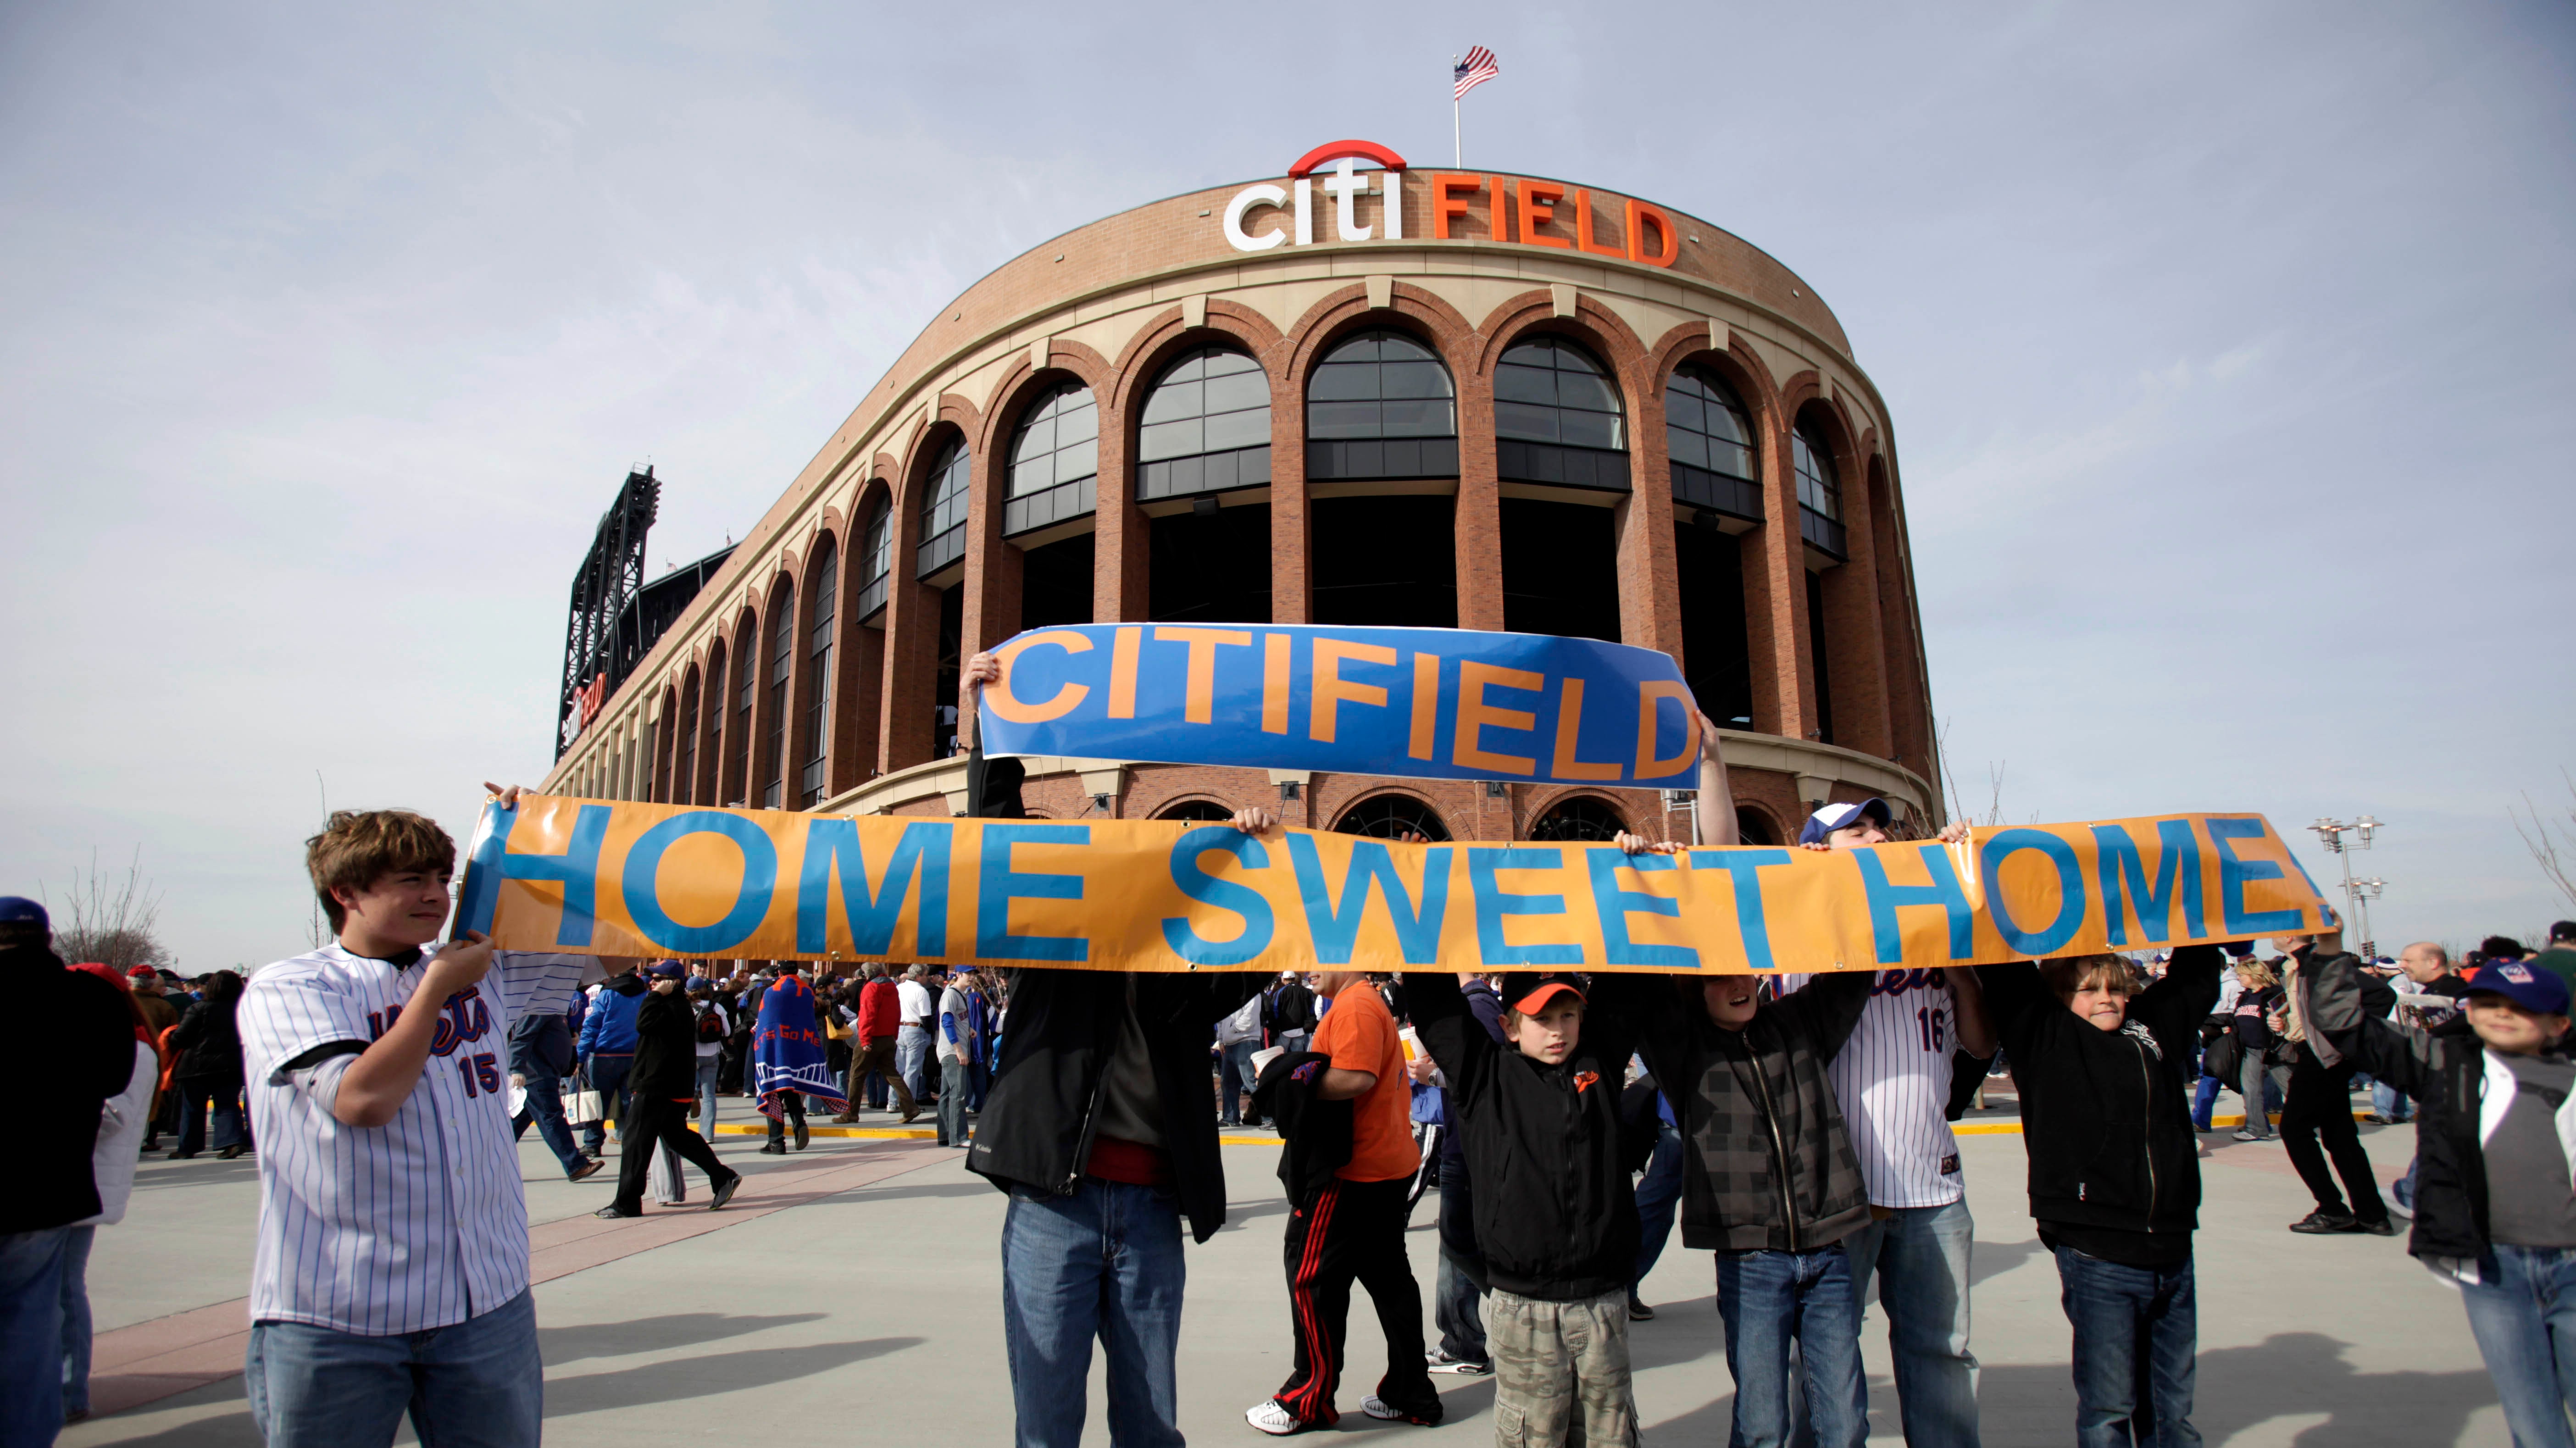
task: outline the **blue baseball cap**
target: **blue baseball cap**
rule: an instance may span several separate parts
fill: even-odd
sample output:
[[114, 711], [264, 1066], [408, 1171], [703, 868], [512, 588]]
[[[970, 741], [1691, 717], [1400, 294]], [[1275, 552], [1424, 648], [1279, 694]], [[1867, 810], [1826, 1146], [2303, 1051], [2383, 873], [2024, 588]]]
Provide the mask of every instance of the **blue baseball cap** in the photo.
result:
[[2515, 961], [2489, 963], [2480, 967], [2465, 980], [2470, 994], [2499, 994], [2537, 1015], [2569, 1015], [2570, 994], [2567, 982], [2553, 971]]
[[1801, 831], [1799, 844], [1824, 844], [1834, 831], [1849, 827], [1863, 817], [1873, 819], [1884, 829], [1892, 823], [1892, 814], [1883, 799], [1873, 798], [1857, 803], [1827, 804], [1810, 815]]
[[699, 976], [689, 976], [684, 983], [684, 989], [691, 991], [696, 991], [710, 988], [711, 983], [707, 978]]
[[0, 898], [0, 924], [32, 924], [49, 932], [50, 923], [48, 914], [42, 905], [32, 899], [12, 896]]
[[685, 976], [686, 968], [677, 960], [665, 960], [657, 962], [649, 967], [649, 973], [657, 977], [668, 978], [679, 978]]

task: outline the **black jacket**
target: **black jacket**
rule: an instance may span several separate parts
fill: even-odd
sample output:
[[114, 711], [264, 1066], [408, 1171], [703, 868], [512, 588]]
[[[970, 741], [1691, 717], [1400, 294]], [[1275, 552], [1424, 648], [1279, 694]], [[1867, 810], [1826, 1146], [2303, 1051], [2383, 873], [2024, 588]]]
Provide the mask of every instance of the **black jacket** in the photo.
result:
[[243, 1083], [244, 1071], [241, 1042], [236, 1019], [238, 997], [230, 1001], [204, 1000], [191, 1005], [181, 1019], [171, 1042], [182, 1051], [173, 1074], [175, 1079], [190, 1081], [218, 1091], [228, 1087], [238, 1092]]
[[1623, 1150], [1622, 1087], [1636, 1032], [1631, 1019], [1587, 1011], [1573, 1053], [1552, 1067], [1496, 1042], [1470, 1010], [1453, 976], [1436, 972], [1409, 973], [1415, 1029], [1447, 1079], [1447, 1108], [1473, 1183], [1474, 1231], [1493, 1286], [1528, 1298], [1575, 1302], [1625, 1288], [1633, 1276], [1639, 1235], [1632, 1184]]
[[544, 1011], [523, 1015], [513, 1022], [509, 1040], [510, 1070], [531, 1079], [542, 1077], [559, 1078], [570, 1074], [575, 1060], [572, 1030], [563, 1012]]
[[1606, 975], [1595, 977], [1586, 1024], [1612, 1018], [1637, 1034], [1641, 1054], [1680, 1112], [1686, 1163], [1681, 1217], [1684, 1244], [1691, 1249], [1804, 1251], [1835, 1243], [1869, 1220], [1868, 1190], [1825, 1068], [1857, 1025], [1876, 977], [1870, 970], [1825, 974], [1797, 992], [1764, 1004], [1741, 1032], [1721, 1028], [1709, 1019], [1695, 991], [1687, 1003], [1674, 1000], [1670, 976]]
[[0, 1194], [0, 1235], [65, 1226], [101, 1211], [92, 1165], [103, 1101], [125, 1089], [135, 1065], [133, 1020], [118, 988], [89, 973], [70, 971], [44, 946], [0, 949], [0, 986], [20, 1019], [37, 1027], [24, 1033], [11, 1055], [21, 1108], [14, 1123], [12, 1188]]
[[1353, 1144], [1353, 1112], [1351, 1100], [1327, 1101], [1316, 1095], [1331, 1058], [1312, 1052], [1279, 1054], [1262, 1072], [1254, 1092], [1255, 1109], [1263, 1116], [1278, 1123], [1283, 1142], [1277, 1173], [1292, 1203], [1302, 1203], [1310, 1189], [1324, 1184], [1350, 1160]]
[[1266, 1044], [1277, 1044], [1280, 1033], [1290, 1031], [1312, 1031], [1317, 1022], [1312, 991], [1300, 983], [1291, 982], [1279, 986], [1267, 995], [1262, 1013]]
[[2122, 1029], [2105, 1032], [2069, 1011], [2030, 963], [1981, 966], [1979, 977], [2020, 1092], [2031, 1213], [2036, 1220], [2135, 1232], [2188, 1233], [2194, 1230], [2201, 1193], [2197, 1136], [2190, 1117], [2199, 1029], [2218, 998], [2223, 957], [2214, 945], [2175, 949], [2166, 976], [2131, 999]]
[[2486, 1048], [2462, 1014], [2429, 1029], [2401, 1027], [2368, 1013], [2353, 956], [2343, 956], [2322, 964], [2310, 986], [2307, 1024], [2312, 1034], [2323, 1033], [2358, 1068], [2406, 1093], [2419, 1103], [2414, 1217], [2407, 1250], [2417, 1258], [2477, 1260], [2489, 1251], [2489, 1193], [2480, 1128], [2487, 1062]]
[[674, 1100], [696, 1095], [696, 1013], [687, 995], [677, 990], [667, 993], [647, 989], [637, 1006], [636, 1025], [638, 1039], [627, 1088], [640, 1096]]

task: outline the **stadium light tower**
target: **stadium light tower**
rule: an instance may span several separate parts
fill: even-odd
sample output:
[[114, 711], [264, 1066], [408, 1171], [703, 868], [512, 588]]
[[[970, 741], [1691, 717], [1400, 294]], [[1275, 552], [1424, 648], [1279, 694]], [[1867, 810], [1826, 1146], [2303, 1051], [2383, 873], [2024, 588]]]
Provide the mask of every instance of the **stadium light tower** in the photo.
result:
[[[2384, 826], [2373, 817], [2365, 814], [2349, 824], [2323, 816], [2307, 828], [2318, 834], [2325, 847], [2340, 858], [2342, 869], [2342, 888], [2347, 900], [2348, 912], [2360, 926], [2358, 952], [2365, 960], [2375, 958], [2375, 945], [2370, 935], [2364, 889], [2368, 898], [2377, 898], [2386, 882], [2376, 877], [2357, 881], [2352, 874], [2350, 851], [2370, 849], [2375, 831]], [[2347, 836], [2358, 837], [2355, 842], [2347, 844]]]

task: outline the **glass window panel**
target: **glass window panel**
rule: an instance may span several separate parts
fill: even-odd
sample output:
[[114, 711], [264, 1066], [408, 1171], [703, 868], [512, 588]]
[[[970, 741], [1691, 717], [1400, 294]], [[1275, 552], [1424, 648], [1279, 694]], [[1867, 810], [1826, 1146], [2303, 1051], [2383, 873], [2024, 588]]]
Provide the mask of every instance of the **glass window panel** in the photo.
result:
[[1201, 355], [1205, 371], [1204, 375], [1210, 378], [1246, 373], [1257, 373], [1260, 369], [1255, 361], [1244, 353], [1212, 350]]
[[1068, 402], [1055, 419], [1057, 446], [1064, 447], [1085, 440], [1096, 439], [1098, 431], [1098, 415], [1096, 402], [1086, 388], [1079, 393], [1079, 402]]
[[1560, 440], [1567, 445], [1611, 449], [1620, 448], [1620, 419], [1612, 415], [1571, 410], [1559, 412]]
[[1049, 452], [1033, 459], [1015, 462], [1010, 471], [1008, 494], [1015, 498], [1042, 490], [1055, 484], [1056, 454]]
[[1372, 401], [1310, 403], [1308, 410], [1308, 435], [1313, 438], [1329, 440], [1364, 439], [1380, 436], [1380, 403]]
[[1496, 404], [1496, 427], [1498, 437], [1553, 443], [1558, 441], [1558, 410], [1551, 407], [1498, 400]]
[[1551, 343], [1555, 366], [1560, 370], [1595, 375], [1606, 375], [1600, 364], [1580, 349], [1563, 343]]
[[1042, 457], [1054, 450], [1056, 423], [1052, 417], [1033, 418], [1021, 431], [1012, 449], [1012, 460], [1015, 466], [1024, 465]]
[[1382, 405], [1384, 434], [1393, 437], [1447, 437], [1455, 434], [1454, 404], [1446, 398], [1390, 400]]
[[1150, 424], [1140, 428], [1139, 457], [1143, 462], [1190, 456], [1202, 452], [1203, 423], [1194, 416], [1179, 421]]
[[1387, 362], [1412, 361], [1437, 362], [1432, 352], [1412, 337], [1397, 332], [1381, 332], [1373, 335], [1378, 348], [1377, 355], [1379, 360]]
[[1059, 483], [1072, 481], [1096, 475], [1098, 447], [1096, 436], [1063, 447], [1056, 455], [1055, 480]]
[[1205, 386], [1205, 409], [1211, 414], [1254, 408], [1266, 408], [1270, 394], [1266, 377], [1257, 371], [1232, 374], [1210, 380]]
[[1338, 401], [1375, 398], [1381, 395], [1380, 384], [1381, 369], [1374, 365], [1327, 365], [1318, 368], [1313, 377], [1308, 393], [1310, 401]]
[[1703, 468], [1710, 467], [1708, 439], [1699, 433], [1678, 427], [1668, 429], [1668, 450], [1672, 462]]
[[1667, 422], [1672, 427], [1689, 429], [1695, 432], [1705, 431], [1705, 423], [1700, 392], [1695, 386], [1686, 386], [1677, 378], [1675, 384], [1668, 389], [1665, 401]]
[[1204, 384], [1193, 380], [1167, 380], [1157, 386], [1149, 398], [1142, 417], [1143, 423], [1150, 424], [1202, 415], [1205, 410], [1203, 398]]
[[1495, 377], [1495, 395], [1498, 400], [1552, 406], [1557, 402], [1554, 372], [1511, 365], [1497, 366]]
[[1383, 363], [1379, 368], [1383, 396], [1407, 398], [1435, 398], [1452, 396], [1452, 390], [1445, 369], [1434, 361]]
[[1753, 476], [1751, 455], [1748, 449], [1721, 439], [1710, 439], [1707, 444], [1709, 463], [1711, 470], [1750, 480]]
[[1206, 421], [1205, 450], [1211, 452], [1264, 444], [1270, 440], [1270, 421], [1266, 409], [1212, 415]]
[[1714, 437], [1718, 437], [1738, 445], [1749, 445], [1751, 441], [1749, 426], [1740, 411], [1723, 398], [1712, 398], [1706, 409], [1707, 431]]
[[1559, 372], [1556, 377], [1559, 405], [1567, 407], [1614, 414], [1620, 410], [1617, 397], [1605, 380], [1593, 376], [1569, 372]]

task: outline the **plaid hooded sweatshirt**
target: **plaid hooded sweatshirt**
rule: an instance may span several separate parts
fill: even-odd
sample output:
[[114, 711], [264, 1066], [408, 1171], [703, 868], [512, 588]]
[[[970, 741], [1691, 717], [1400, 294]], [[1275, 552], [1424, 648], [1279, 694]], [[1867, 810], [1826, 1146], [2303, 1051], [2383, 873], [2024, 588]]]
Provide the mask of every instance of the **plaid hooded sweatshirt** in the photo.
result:
[[1857, 971], [1821, 975], [1802, 990], [1763, 1004], [1741, 1032], [1722, 1029], [1709, 1020], [1695, 990], [1677, 1010], [1669, 994], [1669, 977], [1606, 975], [1595, 977], [1592, 1010], [1616, 1012], [1639, 1031], [1640, 1051], [1657, 1083], [1666, 1083], [1683, 1126], [1685, 1165], [1681, 1218], [1684, 1245], [1690, 1249], [1807, 1251], [1833, 1244], [1870, 1220], [1867, 1187], [1825, 1068], [1857, 1025], [1876, 974]]

